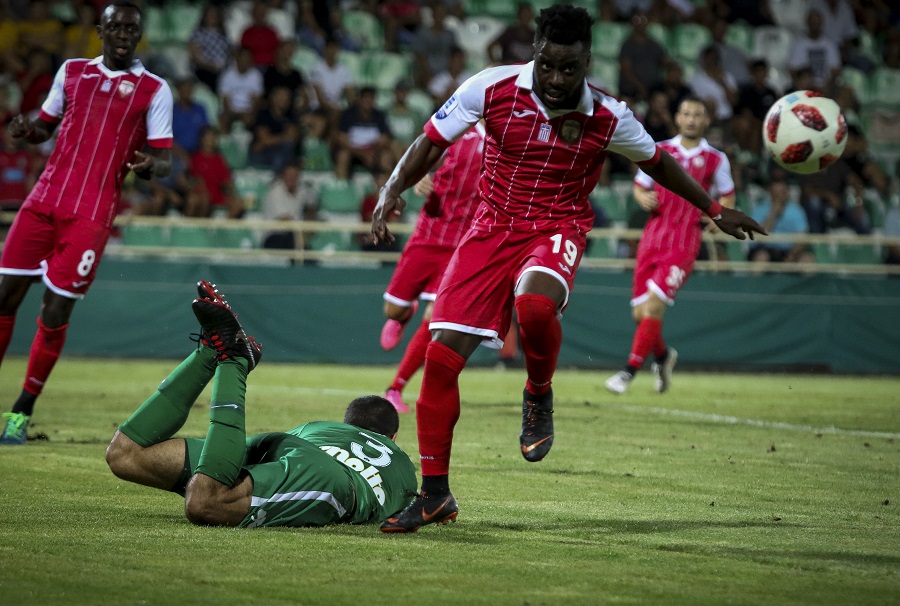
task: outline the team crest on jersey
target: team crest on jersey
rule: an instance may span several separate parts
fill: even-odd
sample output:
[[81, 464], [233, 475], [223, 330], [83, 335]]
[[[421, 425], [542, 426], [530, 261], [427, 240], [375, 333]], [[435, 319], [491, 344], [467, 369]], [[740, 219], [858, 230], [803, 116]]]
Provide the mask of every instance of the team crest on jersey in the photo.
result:
[[567, 120], [563, 122], [560, 132], [560, 135], [564, 142], [571, 144], [579, 138], [581, 133], [581, 124], [575, 120]]
[[451, 96], [439, 110], [436, 115], [436, 118], [439, 120], [446, 118], [458, 105], [458, 101], [455, 95]]
[[705, 164], [705, 159], [701, 156], [697, 156], [693, 158], [692, 162], [694, 167], [698, 169], [702, 168]]
[[119, 83], [117, 91], [121, 97], [126, 97], [130, 95], [134, 91], [135, 87], [135, 83], [128, 81], [123, 81]]
[[101, 86], [101, 92], [109, 92], [112, 88], [113, 83], [109, 80], [105, 80]]

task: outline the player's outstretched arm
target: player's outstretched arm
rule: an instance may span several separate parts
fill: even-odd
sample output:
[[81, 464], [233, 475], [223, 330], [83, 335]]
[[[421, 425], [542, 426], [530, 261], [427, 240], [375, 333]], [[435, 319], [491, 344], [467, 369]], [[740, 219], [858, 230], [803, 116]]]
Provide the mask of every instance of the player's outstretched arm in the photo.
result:
[[11, 135], [15, 138], [23, 139], [29, 143], [34, 144], [40, 144], [50, 139], [55, 131], [57, 124], [47, 122], [39, 118], [32, 120], [23, 114], [18, 114], [9, 124], [8, 129]]
[[651, 166], [641, 166], [642, 170], [657, 183], [668, 189], [703, 211], [713, 219], [720, 230], [738, 239], [743, 240], [749, 236], [752, 240], [754, 233], [767, 235], [766, 230], [754, 220], [738, 210], [725, 207], [712, 199], [708, 194], [680, 165], [670, 154], [661, 149], [659, 162]]
[[396, 166], [384, 187], [380, 190], [378, 202], [373, 212], [372, 225], [372, 231], [374, 242], [392, 242], [396, 239], [387, 227], [388, 219], [393, 215], [397, 215], [406, 207], [406, 202], [400, 197], [401, 193], [421, 180], [440, 158], [444, 150], [429, 139], [425, 134], [421, 134], [406, 151]]

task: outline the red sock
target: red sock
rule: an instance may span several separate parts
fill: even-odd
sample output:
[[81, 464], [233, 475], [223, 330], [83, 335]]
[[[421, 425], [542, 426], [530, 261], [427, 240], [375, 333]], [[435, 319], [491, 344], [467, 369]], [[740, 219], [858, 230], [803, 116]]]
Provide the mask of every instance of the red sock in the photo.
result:
[[40, 395], [44, 385], [62, 351], [65, 341], [67, 324], [51, 329], [47, 328], [38, 317], [37, 323], [38, 328], [31, 347], [29, 361], [24, 386], [25, 390], [35, 395]]
[[398, 368], [395, 378], [391, 384], [390, 388], [402, 391], [412, 376], [425, 362], [425, 355], [427, 346], [433, 337], [429, 328], [430, 319], [425, 319], [420, 325], [412, 337], [407, 346]]
[[543, 295], [525, 294], [515, 298], [515, 308], [520, 328], [520, 340], [525, 359], [528, 378], [526, 388], [532, 395], [542, 395], [550, 389], [552, 378], [556, 368], [562, 338], [561, 327], [557, 315], [557, 306], [552, 300]]
[[13, 314], [0, 316], [0, 362], [2, 362], [12, 337], [16, 316]]
[[425, 358], [425, 367], [420, 394], [415, 408], [422, 476], [445, 475], [449, 473], [449, 465], [453, 434], [453, 430], [460, 414], [460, 402], [458, 378], [466, 363], [465, 359], [447, 346], [436, 341], [431, 341], [427, 347]]
[[665, 355], [667, 350], [667, 346], [665, 341], [662, 335], [662, 320], [660, 320], [660, 331], [658, 337], [653, 346], [652, 349], [654, 356], [657, 359], [661, 358]]
[[628, 366], [639, 369], [643, 364], [648, 354], [657, 342], [662, 341], [661, 334], [662, 320], [658, 318], [647, 317], [640, 320], [634, 335], [631, 352], [628, 358]]

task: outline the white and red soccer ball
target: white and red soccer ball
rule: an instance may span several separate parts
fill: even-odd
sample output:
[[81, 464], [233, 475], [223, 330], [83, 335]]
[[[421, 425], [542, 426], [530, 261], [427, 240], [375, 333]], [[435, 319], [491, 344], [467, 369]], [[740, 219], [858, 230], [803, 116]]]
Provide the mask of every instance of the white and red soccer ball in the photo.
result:
[[793, 172], [807, 174], [824, 170], [840, 157], [847, 143], [848, 130], [845, 119], [837, 103], [815, 91], [802, 90], [787, 94], [772, 105], [763, 122], [763, 138], [766, 149], [779, 165]]

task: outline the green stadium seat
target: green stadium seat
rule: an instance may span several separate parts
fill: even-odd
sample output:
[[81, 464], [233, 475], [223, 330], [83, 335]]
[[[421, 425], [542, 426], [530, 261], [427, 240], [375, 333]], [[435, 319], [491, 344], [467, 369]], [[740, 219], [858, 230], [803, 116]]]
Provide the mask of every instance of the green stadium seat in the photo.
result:
[[654, 40], [664, 48], [668, 50], [670, 48], [671, 40], [671, 32], [666, 26], [660, 23], [649, 23], [647, 29], [647, 33], [650, 38]]
[[198, 82], [194, 87], [194, 100], [203, 106], [210, 124], [217, 124], [221, 106], [220, 100], [216, 93], [208, 88], [205, 84]]
[[396, 84], [400, 79], [409, 78], [412, 71], [412, 60], [410, 56], [397, 53], [383, 52], [368, 53], [364, 69], [365, 81], [380, 89], [394, 90]]
[[275, 177], [274, 171], [261, 169], [243, 169], [234, 171], [233, 175], [234, 185], [238, 195], [243, 200], [245, 209], [250, 210], [255, 210], [259, 208], [268, 192], [269, 188]]
[[170, 19], [169, 36], [169, 41], [186, 45], [199, 23], [203, 9], [202, 5], [198, 3], [194, 4], [180, 3], [180, 2], [166, 8]]
[[726, 43], [736, 47], [744, 52], [748, 57], [753, 55], [754, 51], [754, 41], [753, 28], [741, 22], [737, 22], [729, 25], [724, 41]]
[[599, 57], [609, 59], [617, 59], [623, 42], [630, 35], [630, 28], [625, 24], [613, 22], [596, 22], [593, 27], [592, 32], [592, 52]]
[[602, 238], [592, 238], [588, 240], [587, 253], [587, 258], [602, 259], [610, 259], [617, 258], [617, 241], [613, 238], [606, 237]]
[[878, 105], [900, 106], [900, 69], [894, 69], [882, 67], [876, 70], [872, 76], [872, 102]]
[[599, 186], [591, 193], [590, 197], [593, 204], [601, 208], [610, 222], [624, 224], [627, 220], [627, 206], [624, 200], [617, 193], [613, 188], [609, 187]]
[[712, 36], [708, 28], [698, 24], [684, 23], [674, 27], [671, 36], [672, 48], [676, 57], [684, 61], [694, 62], [698, 61], [700, 53], [704, 47], [708, 46], [712, 41]]
[[342, 22], [345, 31], [349, 33], [350, 37], [360, 44], [363, 50], [378, 50], [384, 48], [384, 33], [380, 21], [373, 15], [368, 12], [360, 10], [348, 10], [343, 13]]
[[247, 166], [248, 148], [251, 136], [241, 136], [245, 133], [230, 133], [221, 135], [219, 139], [219, 148], [228, 165], [233, 171], [243, 169]]
[[749, 249], [749, 245], [747, 242], [738, 240], [732, 238], [724, 241], [726, 253], [728, 257], [728, 261], [735, 262], [740, 262], [747, 261], [747, 257]]
[[188, 226], [178, 225], [170, 228], [169, 244], [173, 247], [190, 248], [209, 248], [213, 246], [210, 230], [205, 227]]
[[319, 188], [320, 209], [325, 212], [342, 214], [359, 213], [361, 198], [355, 186], [351, 181], [335, 179], [331, 179], [322, 183]]
[[881, 264], [883, 260], [882, 252], [879, 246], [870, 244], [850, 245], [852, 244], [841, 244], [837, 250], [837, 262], [851, 264]]
[[311, 138], [305, 138], [303, 142], [303, 160], [304, 170], [310, 172], [329, 172], [333, 171], [333, 163], [328, 143], [319, 139]]
[[754, 28], [754, 49], [753, 56], [765, 59], [770, 66], [781, 69], [785, 67], [793, 40], [795, 36], [790, 30], [776, 26], [761, 26]]
[[166, 44], [169, 40], [170, 32], [170, 21], [168, 13], [163, 8], [152, 6], [147, 6], [142, 9], [144, 19], [143, 28], [143, 37], [152, 48], [158, 45]]
[[617, 61], [600, 59], [592, 60], [591, 67], [591, 71], [596, 83], [599, 87], [613, 95], [617, 94], [619, 81], [619, 65]]
[[220, 248], [231, 248], [250, 249], [257, 248], [257, 238], [253, 231], [247, 228], [219, 228], [213, 231], [211, 239], [215, 247]]
[[410, 188], [403, 192], [402, 197], [407, 203], [404, 213], [408, 220], [415, 220], [415, 217], [424, 205], [427, 199], [426, 197], [416, 194], [414, 188]]
[[514, 22], [516, 18], [516, 3], [509, 0], [481, 0], [479, 1], [471, 1], [467, 3], [479, 6], [477, 10], [467, 11], [467, 14], [485, 14], [509, 22]]
[[168, 245], [168, 241], [164, 227], [157, 225], [126, 225], [122, 231], [122, 241], [125, 246], [155, 246], [160, 247]]
[[310, 238], [308, 243], [311, 250], [325, 252], [340, 252], [356, 250], [355, 240], [352, 234], [346, 231], [321, 231], [313, 234]]
[[338, 63], [345, 66], [350, 72], [352, 76], [354, 84], [358, 86], [370, 83], [366, 57], [363, 53], [357, 53], [344, 50], [339, 53], [338, 58]]
[[312, 69], [318, 64], [321, 59], [320, 55], [314, 50], [308, 47], [298, 46], [294, 53], [292, 60], [293, 66], [308, 80]]

